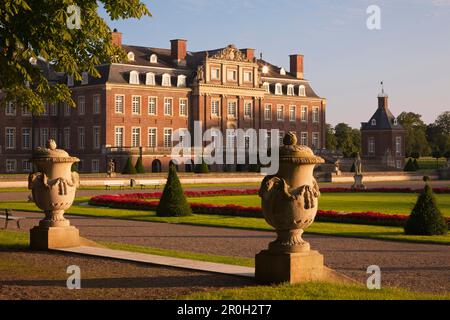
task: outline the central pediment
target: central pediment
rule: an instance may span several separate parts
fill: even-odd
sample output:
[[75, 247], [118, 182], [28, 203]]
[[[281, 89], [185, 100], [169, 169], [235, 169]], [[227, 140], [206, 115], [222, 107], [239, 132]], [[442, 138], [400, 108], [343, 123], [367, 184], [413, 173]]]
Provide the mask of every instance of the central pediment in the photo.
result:
[[239, 62], [253, 62], [249, 59], [248, 59], [246, 55], [233, 45], [229, 45], [224, 49], [220, 51], [211, 57], [211, 59], [223, 60]]

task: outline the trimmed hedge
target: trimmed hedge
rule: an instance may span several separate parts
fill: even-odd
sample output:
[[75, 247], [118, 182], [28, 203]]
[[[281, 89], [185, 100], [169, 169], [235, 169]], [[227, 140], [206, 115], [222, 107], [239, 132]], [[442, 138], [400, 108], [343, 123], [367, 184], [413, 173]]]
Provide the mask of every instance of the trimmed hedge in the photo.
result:
[[129, 157], [122, 171], [122, 174], [135, 174], [137, 173], [135, 168], [132, 163], [132, 159], [133, 158]]
[[144, 174], [145, 173], [145, 169], [143, 165], [143, 161], [141, 156], [140, 156], [137, 161], [135, 165], [135, 167], [136, 173], [140, 174]]

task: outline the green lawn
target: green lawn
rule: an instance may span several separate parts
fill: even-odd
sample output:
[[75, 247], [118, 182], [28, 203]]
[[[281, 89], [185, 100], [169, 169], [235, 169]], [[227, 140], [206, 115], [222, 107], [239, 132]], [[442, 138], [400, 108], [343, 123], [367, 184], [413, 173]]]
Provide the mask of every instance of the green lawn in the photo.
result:
[[[414, 206], [417, 199], [418, 194], [392, 193], [323, 193], [319, 201], [319, 209], [324, 210], [332, 210], [340, 212], [363, 212], [372, 211], [393, 214], [409, 214]], [[261, 206], [261, 199], [256, 195], [244, 195], [242, 196], [231, 196], [211, 197], [189, 198], [190, 202], [206, 203], [219, 205], [234, 204], [238, 204], [244, 206]], [[438, 205], [443, 215], [450, 216], [450, 194], [437, 194], [436, 196]]]
[[228, 289], [195, 293], [187, 296], [177, 298], [192, 300], [439, 300], [450, 300], [450, 294], [442, 295], [437, 295], [414, 292], [395, 288], [383, 288], [380, 290], [370, 290], [361, 285], [333, 284], [321, 282], [311, 282], [297, 285], [289, 285], [287, 284], [275, 286], [252, 286], [235, 289]]
[[[68, 214], [84, 216], [107, 217], [122, 219], [167, 223], [174, 223], [207, 226], [245, 229], [256, 230], [274, 230], [261, 218], [253, 218], [237, 217], [214, 215], [194, 215], [186, 217], [157, 217], [154, 211], [127, 210], [85, 206], [75, 204], [68, 212]], [[414, 242], [444, 244], [450, 244], [450, 234], [442, 236], [408, 236], [403, 234], [403, 228], [397, 227], [372, 226], [349, 224], [335, 223], [315, 222], [311, 227], [307, 229], [306, 233], [315, 234], [366, 238]], [[0, 208], [7, 208], [24, 211], [41, 212], [33, 203], [29, 203], [22, 201], [16, 201], [4, 202], [0, 202]], [[87, 200], [87, 198], [82, 198], [82, 202]]]

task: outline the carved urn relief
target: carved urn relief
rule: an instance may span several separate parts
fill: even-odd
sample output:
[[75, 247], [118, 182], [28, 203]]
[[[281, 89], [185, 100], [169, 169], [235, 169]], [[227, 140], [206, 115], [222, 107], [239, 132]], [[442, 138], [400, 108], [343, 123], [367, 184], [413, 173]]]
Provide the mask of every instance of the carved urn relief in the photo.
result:
[[46, 217], [31, 232], [31, 245], [39, 249], [51, 247], [65, 246], [75, 244], [79, 241], [78, 236], [78, 230], [70, 225], [70, 221], [64, 218], [64, 214], [72, 205], [75, 198], [76, 191], [79, 186], [79, 174], [71, 171], [72, 165], [80, 161], [78, 158], [69, 156], [66, 151], [58, 149], [54, 140], [49, 140], [47, 144], [46, 148], [37, 148], [34, 152], [31, 161], [38, 171], [29, 175], [28, 184], [29, 189], [32, 190], [32, 197], [37, 207], [44, 211]]

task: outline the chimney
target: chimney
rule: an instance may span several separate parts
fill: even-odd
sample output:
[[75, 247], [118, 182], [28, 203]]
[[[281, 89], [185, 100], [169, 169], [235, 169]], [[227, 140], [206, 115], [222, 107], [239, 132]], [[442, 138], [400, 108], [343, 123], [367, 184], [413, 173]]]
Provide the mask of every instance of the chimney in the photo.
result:
[[187, 41], [182, 39], [174, 39], [176, 40], [171, 40], [171, 55], [174, 60], [179, 64], [185, 64], [186, 62], [187, 48]]
[[293, 54], [295, 55], [290, 55], [290, 73], [294, 75], [295, 77], [299, 79], [303, 79], [304, 76], [303, 71], [303, 64], [304, 56], [299, 54]]
[[255, 49], [245, 48], [247, 49], [242, 49], [241, 51], [245, 56], [246, 54], [246, 56], [248, 60], [252, 60], [254, 59]]
[[122, 45], [122, 33], [118, 32], [117, 29], [114, 29], [112, 33], [112, 43], [117, 46], [121, 47]]

